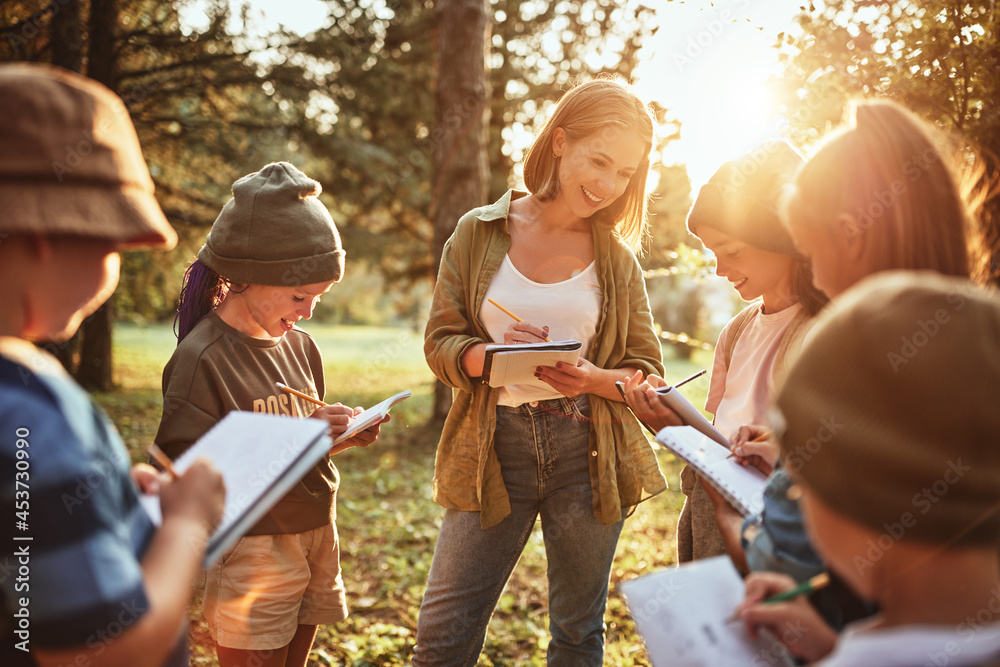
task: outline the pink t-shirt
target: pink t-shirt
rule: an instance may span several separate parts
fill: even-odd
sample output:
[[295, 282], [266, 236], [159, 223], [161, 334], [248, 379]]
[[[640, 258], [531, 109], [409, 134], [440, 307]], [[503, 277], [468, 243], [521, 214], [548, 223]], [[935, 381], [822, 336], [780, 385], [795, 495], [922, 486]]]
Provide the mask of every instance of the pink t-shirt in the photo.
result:
[[725, 344], [729, 330], [734, 324], [733, 319], [725, 326], [719, 337], [715, 352], [709, 392], [705, 409], [714, 415], [714, 423], [717, 429], [728, 438], [732, 437], [742, 424], [767, 424], [767, 414], [773, 385], [776, 357], [784, 335], [792, 321], [802, 308], [799, 303], [775, 313], [763, 314], [759, 305], [756, 313], [738, 338], [732, 354], [728, 371], [725, 366]]

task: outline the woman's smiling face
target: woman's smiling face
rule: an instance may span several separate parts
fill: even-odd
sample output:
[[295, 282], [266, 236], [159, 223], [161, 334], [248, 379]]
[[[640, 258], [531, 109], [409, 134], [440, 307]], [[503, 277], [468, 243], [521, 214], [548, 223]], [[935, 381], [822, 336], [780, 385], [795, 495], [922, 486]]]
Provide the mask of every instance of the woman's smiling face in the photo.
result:
[[562, 128], [556, 128], [553, 137], [553, 152], [561, 158], [558, 168], [558, 175], [560, 188], [558, 197], [563, 198], [572, 212], [580, 218], [588, 218], [596, 212], [610, 205], [623, 194], [647, 152], [647, 145], [638, 132], [612, 127], [606, 128], [577, 140], [570, 139]]

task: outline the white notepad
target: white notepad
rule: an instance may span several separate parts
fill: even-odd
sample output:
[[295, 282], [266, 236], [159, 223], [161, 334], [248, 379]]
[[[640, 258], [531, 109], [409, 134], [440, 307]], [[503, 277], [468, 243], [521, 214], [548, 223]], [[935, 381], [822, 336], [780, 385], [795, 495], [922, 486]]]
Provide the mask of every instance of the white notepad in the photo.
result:
[[578, 362], [583, 342], [576, 340], [559, 341], [510, 345], [491, 344], [486, 347], [482, 383], [494, 387], [518, 385], [528, 385], [548, 389], [552, 387], [534, 376], [536, 366], [554, 366], [560, 361], [575, 366]]
[[356, 435], [360, 432], [383, 420], [393, 406], [412, 395], [411, 390], [405, 390], [367, 409], [352, 419], [348, 426], [347, 430], [335, 439], [332, 444], [335, 445]]
[[[209, 540], [204, 559], [205, 568], [214, 562], [269, 511], [280, 499], [326, 455], [332, 444], [328, 436], [329, 424], [324, 420], [235, 411], [229, 413], [173, 462], [177, 474], [183, 474], [197, 458], [207, 457], [221, 474], [226, 488], [225, 508], [221, 522]], [[158, 496], [142, 495], [141, 501], [154, 523], [158, 526], [162, 521]]]
[[681, 417], [685, 424], [693, 427], [702, 433], [708, 436], [721, 445], [730, 448], [730, 444], [725, 436], [715, 428], [713, 424], [706, 419], [699, 410], [694, 407], [679, 390], [672, 386], [668, 386], [657, 390], [658, 395], [663, 402]]
[[787, 649], [771, 637], [754, 641], [748, 636], [742, 622], [727, 621], [744, 598], [744, 584], [728, 556], [719, 556], [652, 573], [621, 583], [628, 606], [641, 636], [653, 667], [722, 667], [748, 665], [772, 665], [791, 666], [795, 664]]
[[702, 476], [706, 479], [735, 507], [745, 516], [759, 512], [763, 505], [763, 494], [767, 479], [765, 475], [752, 466], [744, 466], [729, 457], [732, 453], [729, 449], [700, 432], [693, 426], [668, 427], [660, 430], [656, 436], [657, 442], [673, 452], [689, 464]]

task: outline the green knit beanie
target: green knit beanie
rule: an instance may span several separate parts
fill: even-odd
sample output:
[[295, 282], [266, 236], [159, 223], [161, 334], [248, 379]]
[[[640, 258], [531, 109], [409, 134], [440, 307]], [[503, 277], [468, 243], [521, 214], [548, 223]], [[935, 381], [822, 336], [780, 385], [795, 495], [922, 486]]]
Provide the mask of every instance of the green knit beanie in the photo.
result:
[[901, 539], [933, 544], [1000, 545], [1000, 294], [980, 289], [968, 281], [935, 273], [892, 271], [868, 277], [834, 300], [819, 318], [778, 395], [774, 419], [785, 465], [834, 511], [880, 533], [879, 548]]
[[687, 226], [690, 233], [698, 237], [700, 227], [711, 227], [761, 250], [798, 257], [791, 237], [780, 221], [778, 206], [783, 187], [789, 182], [803, 163], [802, 157], [786, 142], [773, 139], [745, 155], [725, 163], [700, 190], [687, 218]]
[[338, 231], [327, 209], [318, 199], [322, 187], [288, 162], [278, 162], [269, 164], [258, 171], [237, 180], [232, 187], [233, 197], [224, 207], [212, 227], [205, 244], [198, 254], [199, 259], [215, 272], [235, 283], [281, 286], [297, 286], [341, 280], [345, 255]]

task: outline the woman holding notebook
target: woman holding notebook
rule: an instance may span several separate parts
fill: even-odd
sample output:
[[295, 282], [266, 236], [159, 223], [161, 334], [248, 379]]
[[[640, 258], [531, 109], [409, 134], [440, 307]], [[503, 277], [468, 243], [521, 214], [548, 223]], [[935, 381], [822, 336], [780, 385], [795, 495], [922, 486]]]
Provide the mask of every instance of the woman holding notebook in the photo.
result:
[[[641, 270], [634, 255], [646, 230], [646, 183], [654, 126], [648, 107], [624, 85], [611, 79], [586, 82], [567, 92], [529, 150], [523, 170], [527, 192], [511, 190], [497, 202], [464, 215], [444, 249], [425, 338], [426, 360], [438, 378], [454, 388], [454, 400], [438, 446], [433, 497], [446, 509], [418, 621], [414, 665], [476, 665], [490, 617], [539, 515], [545, 542], [549, 577], [550, 664], [602, 665], [604, 614], [611, 565], [624, 517], [632, 506], [667, 488], [651, 447], [617, 392], [615, 382], [638, 371], [662, 373], [660, 345], [654, 331]], [[537, 367], [537, 383], [493, 388], [481, 382], [487, 344], [541, 343], [545, 339], [582, 341], [579, 363]]]

